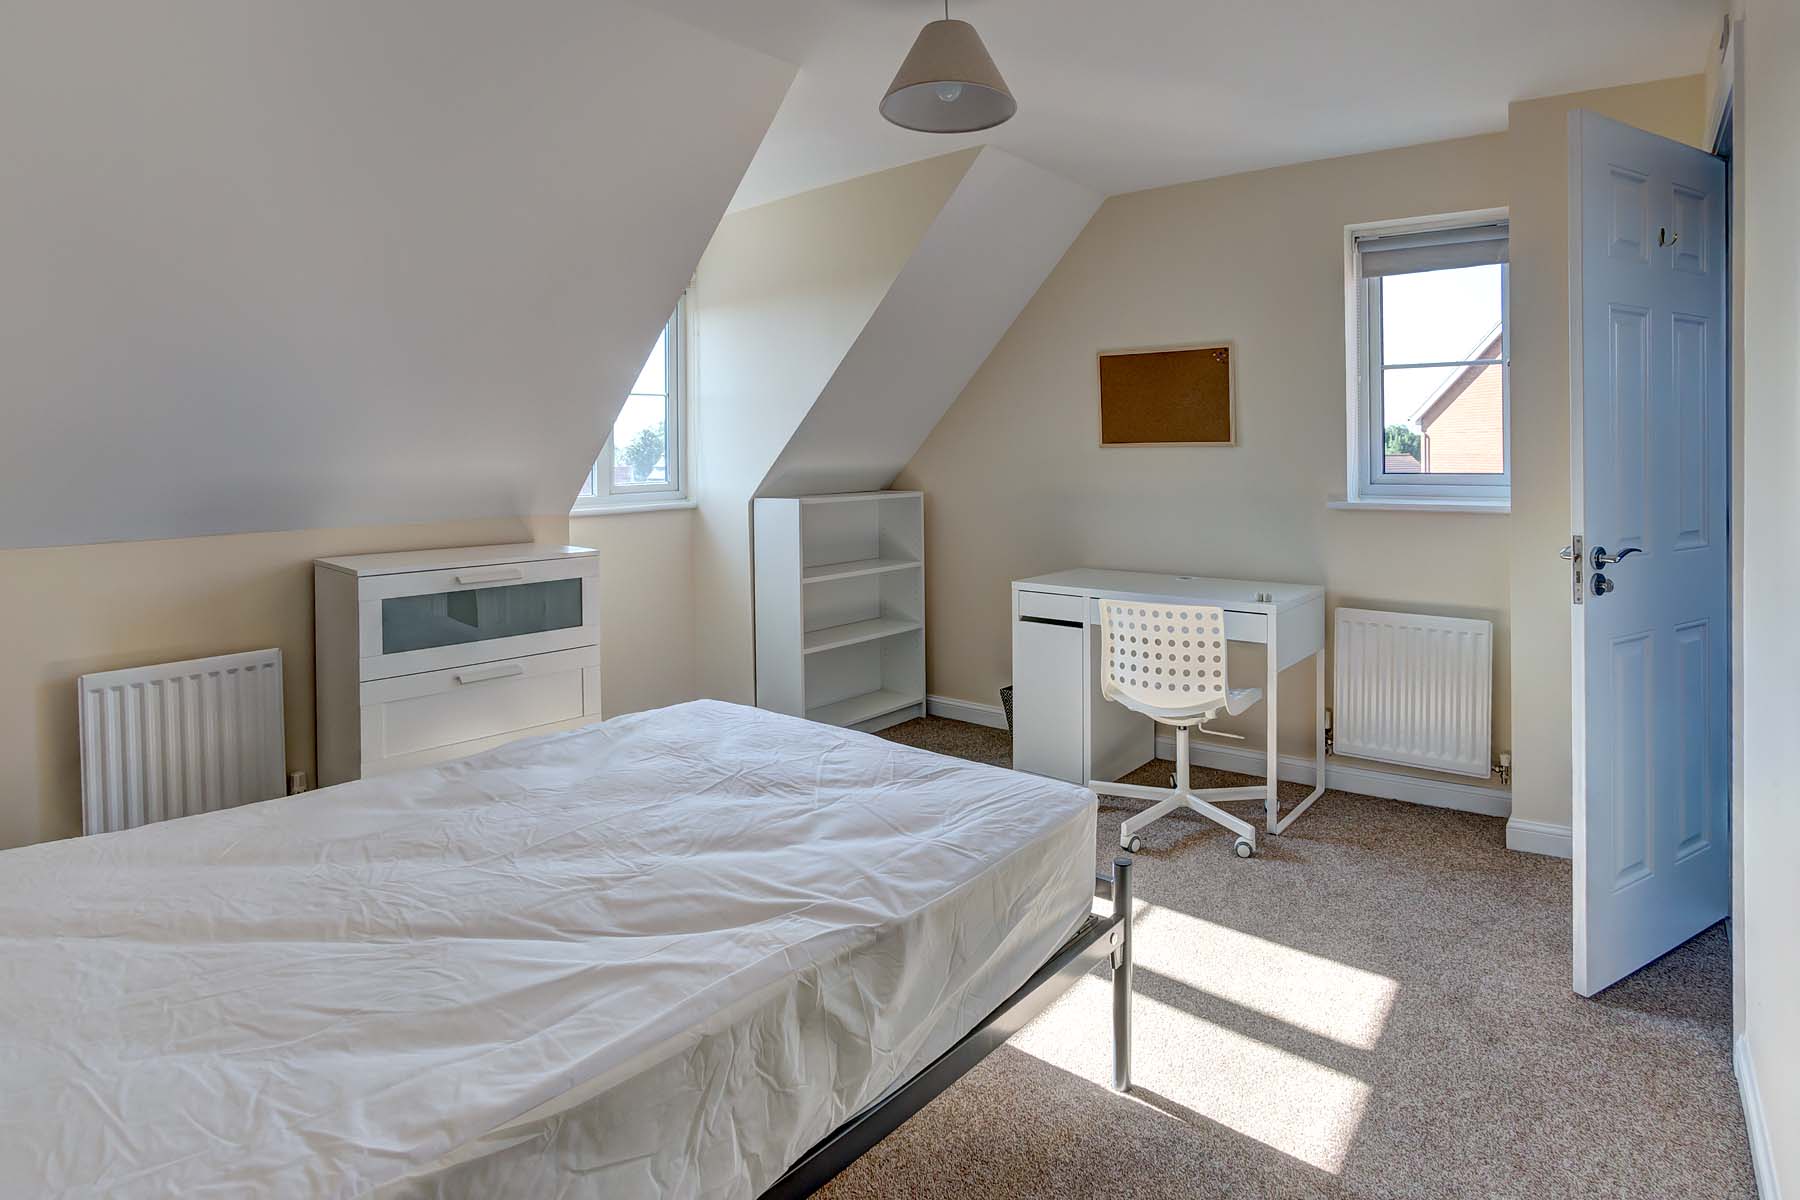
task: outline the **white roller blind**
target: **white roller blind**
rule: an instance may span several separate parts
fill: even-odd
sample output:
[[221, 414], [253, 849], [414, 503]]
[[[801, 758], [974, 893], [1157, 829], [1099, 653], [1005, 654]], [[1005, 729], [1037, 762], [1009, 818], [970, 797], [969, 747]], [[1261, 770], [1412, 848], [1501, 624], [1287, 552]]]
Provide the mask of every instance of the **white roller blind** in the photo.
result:
[[1356, 240], [1361, 274], [1365, 278], [1504, 263], [1508, 261], [1508, 227], [1505, 222], [1480, 226], [1380, 236], [1358, 236]]

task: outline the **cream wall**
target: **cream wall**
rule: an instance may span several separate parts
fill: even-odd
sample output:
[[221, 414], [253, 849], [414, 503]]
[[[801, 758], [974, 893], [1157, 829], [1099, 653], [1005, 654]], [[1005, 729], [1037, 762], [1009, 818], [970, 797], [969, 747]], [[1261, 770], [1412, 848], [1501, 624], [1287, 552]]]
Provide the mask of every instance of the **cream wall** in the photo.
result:
[[693, 509], [671, 510], [571, 518], [569, 542], [598, 549], [601, 569], [602, 710], [607, 717], [686, 701], [695, 697], [694, 623], [695, 601], [692, 554]]
[[[1510, 178], [1507, 201], [1512, 211], [1511, 332], [1514, 477], [1509, 600], [1513, 631], [1513, 816], [1518, 819], [1564, 826], [1572, 824], [1570, 568], [1556, 556], [1570, 536], [1569, 388], [1567, 113], [1582, 107], [1664, 136], [1699, 145], [1704, 118], [1704, 79], [1697, 75], [1674, 80], [1521, 102], [1511, 105], [1506, 139]], [[1697, 67], [1704, 48], [1696, 47]]]
[[677, 702], [693, 696], [693, 611], [690, 550], [691, 511], [677, 511], [590, 518], [545, 517], [235, 535], [0, 551], [0, 660], [8, 664], [0, 695], [0, 848], [80, 833], [80, 788], [75, 681], [83, 673], [275, 646], [283, 649], [288, 769], [315, 775], [311, 561], [318, 556], [539, 540], [593, 546], [601, 552], [602, 696], [606, 716]]
[[754, 703], [750, 499], [978, 153], [970, 150], [896, 168], [729, 215], [721, 222], [699, 265], [692, 291], [697, 509], [692, 533], [696, 682], [699, 695]]
[[[1318, 162], [1115, 197], [1107, 201], [895, 484], [926, 490], [930, 688], [936, 694], [991, 704], [1010, 673], [1008, 581], [1074, 564], [1326, 581], [1330, 603], [1482, 617], [1496, 622], [1494, 749], [1515, 751], [1514, 815], [1566, 826], [1570, 821], [1567, 575], [1554, 555], [1566, 539], [1568, 514], [1565, 134], [1561, 116], [1576, 102], [1667, 135], [1697, 138], [1703, 97], [1698, 77], [1514, 105], [1515, 124], [1504, 133]], [[1329, 510], [1325, 503], [1345, 491], [1342, 236], [1346, 223], [1506, 205], [1512, 216], [1514, 514], [1510, 516]], [[1093, 354], [1103, 348], [1230, 340], [1237, 366], [1239, 446], [1232, 448], [1098, 448]], [[1310, 743], [1310, 672], [1299, 668], [1283, 677], [1282, 750], [1302, 754]], [[1260, 670], [1253, 652], [1243, 652], [1242, 670]], [[1256, 721], [1242, 728], [1259, 745]]]
[[[929, 670], [933, 693], [992, 704], [1010, 672], [1009, 580], [1077, 564], [1328, 582], [1332, 604], [1411, 607], [1495, 621], [1498, 640], [1496, 745], [1507, 746], [1507, 542], [1505, 517], [1329, 510], [1326, 501], [1344, 490], [1343, 236], [1346, 223], [1502, 205], [1506, 194], [1504, 139], [1496, 135], [1310, 164], [1125, 195], [1108, 200], [896, 483], [927, 492]], [[1098, 447], [1094, 355], [1099, 349], [1212, 341], [1232, 342], [1236, 367], [1238, 447]], [[1283, 750], [1304, 754], [1310, 747], [1311, 667], [1303, 665], [1283, 676]], [[1256, 652], [1234, 649], [1234, 670], [1261, 671]], [[1254, 744], [1260, 744], [1259, 720], [1240, 722]]]
[[0, 691], [0, 846], [17, 845], [80, 833], [80, 788], [75, 679], [84, 673], [276, 646], [283, 650], [288, 768], [315, 778], [311, 559], [327, 555], [539, 540], [563, 543], [568, 519], [547, 517], [204, 537], [0, 551], [0, 660], [7, 668]]
[[1743, 651], [1738, 820], [1741, 889], [1733, 939], [1742, 947], [1740, 986], [1741, 1079], [1752, 1107], [1751, 1131], [1764, 1134], [1757, 1165], [1765, 1198], [1800, 1190], [1800, 940], [1800, 877], [1795, 848], [1800, 842], [1800, 738], [1800, 630], [1794, 618], [1794, 597], [1800, 590], [1800, 482], [1794, 467], [1800, 451], [1800, 238], [1794, 229], [1800, 201], [1800, 12], [1792, 0], [1742, 0], [1737, 9], [1742, 47], [1735, 102], [1734, 177], [1742, 300], [1735, 325], [1743, 417], [1743, 497], [1738, 538], [1743, 546], [1741, 602]]

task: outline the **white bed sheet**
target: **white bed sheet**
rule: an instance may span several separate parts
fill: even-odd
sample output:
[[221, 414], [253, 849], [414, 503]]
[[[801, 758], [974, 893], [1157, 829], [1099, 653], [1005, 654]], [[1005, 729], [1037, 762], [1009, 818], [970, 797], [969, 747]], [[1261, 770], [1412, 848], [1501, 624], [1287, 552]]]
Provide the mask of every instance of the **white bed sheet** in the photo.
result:
[[1094, 797], [1086, 789], [954, 760], [759, 710], [703, 700], [506, 747], [469, 760], [115, 834], [0, 853], [0, 1175], [12, 1195], [753, 1197], [825, 1133], [936, 1056], [1028, 977], [1083, 920], [1093, 891]]

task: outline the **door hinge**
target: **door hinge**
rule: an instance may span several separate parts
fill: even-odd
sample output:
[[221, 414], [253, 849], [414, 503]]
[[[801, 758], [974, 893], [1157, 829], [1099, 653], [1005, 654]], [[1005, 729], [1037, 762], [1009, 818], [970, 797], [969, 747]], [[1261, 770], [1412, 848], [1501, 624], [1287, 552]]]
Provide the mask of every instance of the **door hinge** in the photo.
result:
[[1578, 605], [1583, 604], [1583, 540], [1581, 534], [1572, 534], [1570, 545], [1565, 546], [1559, 553], [1559, 557], [1571, 563], [1572, 575], [1572, 602]]

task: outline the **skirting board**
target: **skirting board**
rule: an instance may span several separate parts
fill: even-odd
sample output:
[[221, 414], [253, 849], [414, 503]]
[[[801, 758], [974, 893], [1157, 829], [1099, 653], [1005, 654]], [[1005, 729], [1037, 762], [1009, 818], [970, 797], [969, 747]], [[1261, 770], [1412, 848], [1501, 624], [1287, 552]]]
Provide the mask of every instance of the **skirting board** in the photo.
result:
[[1734, 1072], [1738, 1082], [1752, 1155], [1753, 1167], [1761, 1200], [1781, 1200], [1781, 1189], [1776, 1174], [1771, 1142], [1752, 1060], [1745, 1034], [1734, 1037], [1733, 1056]]
[[[1326, 768], [1326, 785], [1337, 790], [1493, 816], [1509, 816], [1511, 809], [1510, 792], [1453, 782], [1394, 773], [1329, 759]], [[1191, 753], [1194, 764], [1258, 776], [1264, 771], [1264, 755], [1258, 750], [1194, 743]], [[1007, 728], [1001, 707], [937, 696], [928, 697], [929, 714], [1000, 729]], [[1310, 784], [1314, 782], [1314, 763], [1309, 757], [1282, 756], [1278, 767], [1280, 779]], [[1161, 734], [1156, 742], [1156, 754], [1166, 758], [1174, 758], [1173, 735]], [[1568, 856], [1568, 830], [1563, 831], [1564, 857]], [[1512, 846], [1509, 821], [1508, 846]]]
[[1506, 829], [1506, 845], [1508, 849], [1567, 859], [1572, 858], [1572, 831], [1570, 826], [1511, 818]]
[[927, 697], [928, 714], [982, 726], [1005, 730], [1007, 725], [1003, 708], [998, 705], [990, 705], [938, 696]]

